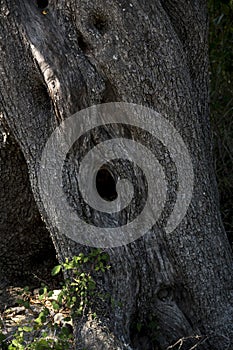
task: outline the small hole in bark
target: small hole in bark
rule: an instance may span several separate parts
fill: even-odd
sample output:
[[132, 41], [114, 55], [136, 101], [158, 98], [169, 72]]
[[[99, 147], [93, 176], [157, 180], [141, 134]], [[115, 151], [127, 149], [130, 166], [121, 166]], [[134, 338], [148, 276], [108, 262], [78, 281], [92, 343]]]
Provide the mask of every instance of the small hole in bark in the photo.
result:
[[102, 34], [104, 34], [106, 32], [107, 28], [107, 22], [106, 18], [102, 17], [98, 15], [95, 15], [93, 19], [93, 24], [96, 29]]
[[84, 40], [83, 36], [80, 34], [78, 37], [78, 44], [80, 48], [84, 53], [87, 52], [88, 48], [88, 46], [86, 42]]
[[45, 9], [48, 5], [48, 0], [37, 0], [37, 4], [38, 8], [43, 9]]
[[105, 168], [101, 168], [97, 173], [96, 178], [96, 187], [99, 194], [102, 198], [108, 201], [112, 201], [116, 199], [117, 198], [116, 185], [115, 181], [112, 175], [109, 170]]
[[171, 297], [172, 292], [170, 288], [163, 288], [159, 290], [157, 294], [158, 298], [159, 299], [164, 302], [170, 299]]
[[101, 103], [111, 102], [115, 102], [120, 101], [120, 98], [118, 97], [112, 84], [107, 80], [105, 83], [105, 88], [102, 96]]
[[45, 84], [38, 80], [36, 80], [34, 84], [34, 95], [35, 101], [39, 106], [40, 104], [41, 112], [43, 109], [43, 111], [47, 110], [51, 108], [51, 101], [50, 96], [48, 91], [48, 87]]

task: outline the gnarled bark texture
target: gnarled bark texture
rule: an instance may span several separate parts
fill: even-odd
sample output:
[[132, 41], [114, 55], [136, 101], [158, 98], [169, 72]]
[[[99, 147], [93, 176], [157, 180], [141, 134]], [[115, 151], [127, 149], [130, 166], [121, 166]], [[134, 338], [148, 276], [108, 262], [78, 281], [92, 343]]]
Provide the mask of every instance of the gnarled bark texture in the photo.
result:
[[[77, 349], [153, 349], [156, 342], [163, 349], [180, 337], [194, 335], [203, 335], [202, 349], [230, 349], [233, 345], [232, 257], [219, 214], [216, 184], [212, 166], [208, 111], [207, 15], [204, 1], [136, 0], [129, 1], [119, 0], [57, 0], [49, 1], [48, 12], [45, 16], [34, 1], [2, 0], [0, 14], [1, 60], [1, 106], [4, 116], [26, 159], [34, 197], [50, 231], [58, 255], [61, 260], [82, 250], [88, 250], [59, 233], [46, 216], [38, 192], [38, 167], [43, 148], [50, 134], [61, 121], [79, 110], [95, 104], [113, 101], [125, 101], [147, 106], [166, 116], [183, 138], [191, 155], [195, 176], [193, 197], [186, 216], [180, 225], [170, 234], [165, 232], [162, 226], [156, 225], [142, 238], [126, 246], [108, 250], [112, 267], [97, 283], [102, 292], [110, 293], [115, 302], [96, 300], [93, 306], [76, 324]], [[83, 141], [81, 153], [98, 143], [98, 134], [93, 133], [91, 141]], [[150, 324], [156, 321], [159, 327], [155, 343]], [[97, 312], [95, 320], [90, 319], [88, 312]], [[157, 147], [148, 139], [151, 148]], [[129, 129], [129, 135], [133, 136], [133, 131]], [[126, 174], [129, 169], [122, 167]]]

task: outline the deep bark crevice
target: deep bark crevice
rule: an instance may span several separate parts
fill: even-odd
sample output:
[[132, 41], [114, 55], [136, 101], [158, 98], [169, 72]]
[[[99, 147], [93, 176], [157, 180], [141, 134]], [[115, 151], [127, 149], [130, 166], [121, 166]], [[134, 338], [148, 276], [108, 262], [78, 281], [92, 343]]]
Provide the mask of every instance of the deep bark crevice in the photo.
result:
[[43, 222], [33, 197], [28, 176], [28, 169], [23, 155], [19, 146], [13, 137], [5, 123], [1, 120], [0, 129], [0, 167], [1, 171], [0, 192], [0, 211], [1, 215], [0, 226], [0, 271], [1, 269], [0, 284], [2, 288], [5, 285], [37, 285], [39, 280], [46, 280], [49, 284], [51, 280], [49, 271], [57, 261], [55, 250], [48, 232]]

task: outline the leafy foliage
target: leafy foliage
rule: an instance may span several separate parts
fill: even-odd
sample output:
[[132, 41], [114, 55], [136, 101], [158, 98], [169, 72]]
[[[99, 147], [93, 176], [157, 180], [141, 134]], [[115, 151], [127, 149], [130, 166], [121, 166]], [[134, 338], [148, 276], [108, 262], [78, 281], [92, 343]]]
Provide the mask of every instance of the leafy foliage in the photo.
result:
[[[84, 310], [91, 302], [92, 297], [97, 294], [93, 277], [96, 272], [104, 273], [110, 267], [108, 264], [109, 256], [98, 249], [95, 249], [86, 256], [82, 253], [70, 259], [65, 259], [65, 262], [54, 267], [52, 271], [53, 277], [62, 271], [66, 277], [59, 291], [51, 290], [43, 284], [39, 290], [38, 299], [42, 306], [39, 313], [32, 319], [29, 325], [20, 325], [17, 329], [14, 335], [7, 338], [1, 331], [0, 334], [0, 345], [2, 349], [11, 350], [42, 350], [49, 349], [62, 350], [71, 349], [73, 344], [72, 325], [72, 316], [81, 316]], [[32, 306], [31, 293], [27, 286], [19, 298], [18, 303], [34, 313]]]

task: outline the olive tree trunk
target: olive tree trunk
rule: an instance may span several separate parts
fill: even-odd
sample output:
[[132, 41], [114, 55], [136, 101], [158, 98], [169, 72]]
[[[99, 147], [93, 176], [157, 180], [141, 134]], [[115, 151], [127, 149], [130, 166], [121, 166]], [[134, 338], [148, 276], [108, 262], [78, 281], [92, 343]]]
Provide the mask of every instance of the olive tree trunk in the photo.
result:
[[[230, 349], [233, 344], [232, 256], [220, 218], [215, 177], [213, 171], [208, 113], [208, 62], [207, 33], [208, 29], [206, 7], [202, 1], [103, 0], [57, 0], [49, 1], [48, 8], [45, 12], [37, 6], [43, 2], [24, 0], [2, 0], [0, 12], [1, 68], [1, 107], [5, 120], [19, 144], [27, 162], [34, 197], [48, 227], [60, 260], [89, 249], [63, 236], [51, 223], [44, 210], [38, 191], [38, 174], [41, 155], [48, 138], [59, 124], [74, 113], [95, 104], [119, 101], [130, 102], [149, 107], [166, 116], [182, 137], [189, 151], [194, 169], [194, 186], [192, 199], [186, 216], [172, 233], [166, 232], [160, 225], [156, 225], [144, 236], [132, 243], [121, 247], [108, 249], [112, 268], [96, 282], [103, 293], [110, 293], [114, 304], [107, 300], [99, 300], [75, 323], [76, 349], [154, 349], [157, 343], [163, 350], [179, 338], [197, 335], [202, 335], [200, 349]], [[92, 140], [83, 140], [80, 154], [97, 143], [100, 135], [93, 132]], [[149, 139], [144, 139], [152, 148], [157, 146]], [[97, 317], [91, 321], [89, 314], [95, 312]], [[183, 348], [189, 348], [193, 342], [186, 342]], [[134, 133], [129, 129], [128, 139]], [[158, 328], [155, 336], [155, 323]]]

